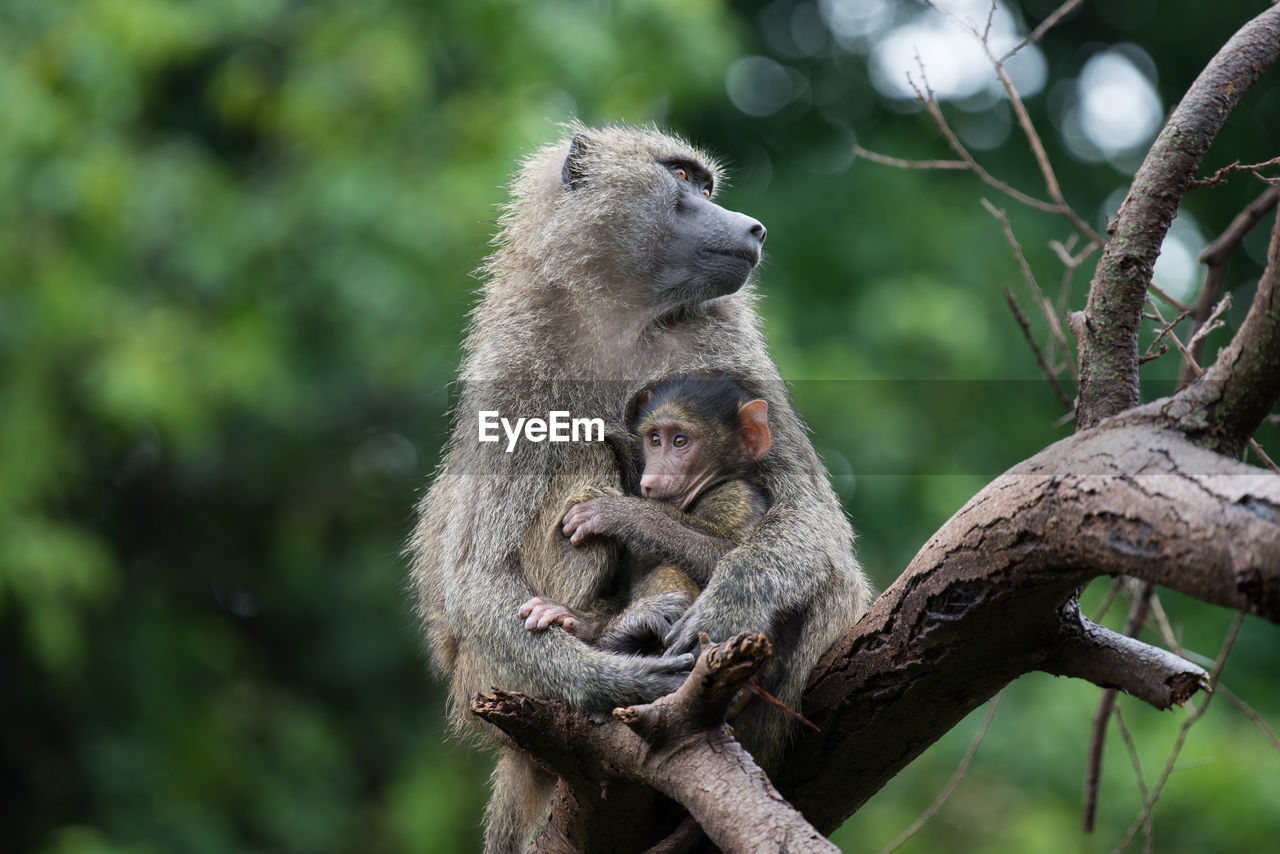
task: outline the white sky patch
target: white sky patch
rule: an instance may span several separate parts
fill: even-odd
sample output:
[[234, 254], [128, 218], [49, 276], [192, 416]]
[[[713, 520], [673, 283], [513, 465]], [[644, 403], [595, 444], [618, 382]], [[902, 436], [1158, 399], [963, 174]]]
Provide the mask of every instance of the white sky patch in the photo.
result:
[[[882, 95], [909, 100], [915, 97], [907, 76], [920, 83], [917, 55], [924, 66], [929, 85], [940, 100], [969, 99], [985, 91], [1003, 98], [1003, 91], [992, 67], [979, 42], [967, 28], [970, 23], [981, 32], [985, 27], [990, 4], [987, 0], [952, 0], [938, 3], [950, 16], [928, 9], [882, 36], [871, 50], [870, 69], [873, 84]], [[1047, 73], [1044, 57], [1036, 46], [1028, 46], [1010, 61], [1006, 68], [1021, 97], [1036, 95], [1044, 87]], [[1019, 23], [1007, 9], [998, 6], [992, 19], [989, 39], [992, 51], [997, 57], [1016, 46], [1023, 37]], [[834, 28], [837, 17], [827, 14]]]
[[1111, 49], [1095, 55], [1087, 61], [1077, 81], [1078, 115], [1080, 130], [1088, 141], [1108, 158], [1147, 145], [1158, 129], [1163, 116], [1160, 101], [1152, 82], [1122, 51]]
[[843, 43], [874, 37], [893, 21], [893, 8], [889, 0], [820, 0], [819, 11], [836, 39]]
[[[1161, 252], [1155, 264], [1153, 279], [1156, 284], [1173, 298], [1184, 303], [1191, 299], [1198, 290], [1203, 273], [1198, 257], [1207, 244], [1193, 218], [1185, 212], [1179, 212], [1162, 244]], [[1166, 312], [1167, 320], [1171, 318]]]

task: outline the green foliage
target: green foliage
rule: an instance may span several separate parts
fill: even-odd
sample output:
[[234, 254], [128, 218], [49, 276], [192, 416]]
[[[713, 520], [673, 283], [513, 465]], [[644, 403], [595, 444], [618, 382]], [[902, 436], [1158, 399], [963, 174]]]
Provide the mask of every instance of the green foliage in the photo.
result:
[[[1068, 431], [998, 293], [1005, 282], [1026, 301], [1018, 272], [971, 176], [897, 171], [847, 157], [848, 140], [902, 156], [946, 156], [930, 125], [876, 100], [860, 58], [831, 48], [804, 55], [782, 50], [777, 21], [800, 21], [813, 4], [692, 2], [219, 0], [10, 1], [0, 6], [0, 215], [0, 632], [4, 636], [0, 821], [8, 850], [66, 854], [475, 850], [486, 758], [444, 741], [441, 686], [427, 675], [398, 557], [414, 501], [437, 460], [465, 314], [514, 158], [552, 137], [565, 119], [667, 123], [727, 157], [735, 169], [725, 200], [769, 225], [769, 262], [760, 275], [767, 335], [861, 535], [860, 553], [879, 586], [889, 585], [930, 533], [993, 475]], [[1081, 843], [1074, 814], [1094, 689], [1045, 677], [1015, 684], [965, 784], [908, 850], [1102, 850], [1126, 828], [1137, 808], [1126, 754], [1111, 741], [1099, 837]], [[1162, 850], [1261, 850], [1273, 837], [1277, 759], [1251, 724], [1221, 700], [1191, 734], [1186, 761], [1213, 760], [1174, 775], [1155, 817]], [[1235, 24], [1216, 8], [1181, 12], [1140, 33], [1081, 14], [1045, 45], [1051, 76], [1077, 74], [1085, 41], [1142, 39], [1157, 63], [1166, 106]], [[976, 723], [953, 732], [860, 812], [840, 836], [852, 849], [896, 836], [942, 787]], [[726, 97], [727, 69], [753, 53], [786, 63], [804, 84], [776, 115], [749, 120]], [[1273, 628], [1247, 624], [1226, 681], [1274, 723]], [[1242, 104], [1209, 165], [1273, 155], [1275, 85]], [[1047, 141], [1072, 200], [1089, 216], [1125, 179], [1107, 166], [1074, 163], [1051, 133]], [[1056, 282], [1048, 240], [1065, 236], [1058, 222], [1008, 207], [1032, 265]], [[1172, 738], [1175, 719], [1125, 705], [1151, 778]], [[1190, 648], [1212, 656], [1226, 615], [1174, 600], [1175, 621]], [[1255, 190], [1240, 182], [1192, 201], [1203, 227], [1218, 230]], [[1037, 171], [1016, 138], [985, 155], [1001, 177], [1035, 191]], [[1233, 283], [1257, 275], [1257, 258], [1233, 261]], [[1045, 129], [1053, 127], [1043, 95], [1029, 103]], [[1146, 370], [1168, 380], [1177, 367], [1166, 358]], [[1070, 301], [1079, 308], [1087, 275], [1078, 275]]]

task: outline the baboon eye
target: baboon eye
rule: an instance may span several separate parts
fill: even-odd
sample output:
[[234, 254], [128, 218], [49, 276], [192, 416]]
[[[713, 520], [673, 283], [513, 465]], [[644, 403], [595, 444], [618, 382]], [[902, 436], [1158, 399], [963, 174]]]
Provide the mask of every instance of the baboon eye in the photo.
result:
[[673, 176], [682, 181], [688, 181], [689, 179], [687, 170], [685, 168], [678, 166], [672, 166], [670, 170]]
[[712, 194], [710, 187], [703, 187], [701, 190], [701, 194], [703, 198], [708, 200], [711, 198]]
[[655, 447], [659, 447], [661, 444], [661, 435], [657, 432], [653, 432], [650, 436], [650, 442], [651, 446]]
[[677, 434], [673, 437], [672, 444], [674, 447], [681, 448], [685, 447], [688, 443], [688, 437], [683, 434]]

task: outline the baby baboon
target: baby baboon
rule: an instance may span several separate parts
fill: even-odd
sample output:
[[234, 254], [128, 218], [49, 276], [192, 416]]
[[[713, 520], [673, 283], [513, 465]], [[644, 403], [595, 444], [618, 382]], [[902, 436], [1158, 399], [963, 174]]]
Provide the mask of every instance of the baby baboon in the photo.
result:
[[[817, 657], [864, 611], [869, 591], [852, 553], [852, 532], [765, 348], [747, 281], [759, 258], [766, 231], [758, 221], [713, 203], [717, 166], [686, 142], [647, 129], [573, 127], [568, 138], [529, 157], [515, 180], [465, 343], [451, 436], [435, 480], [419, 505], [419, 521], [410, 542], [413, 587], [436, 669], [450, 680], [454, 726], [496, 740], [500, 753], [487, 819], [486, 850], [521, 851], [547, 813], [553, 778], [468, 712], [472, 694], [497, 688], [566, 701], [582, 709], [603, 709], [654, 699], [681, 684], [702, 631], [719, 641], [744, 630], [764, 632], [776, 651], [756, 680], [793, 709]], [[575, 548], [560, 531], [567, 510], [591, 498], [631, 493], [638, 478], [623, 409], [639, 390], [678, 374], [731, 375], [751, 396], [767, 399], [777, 441], [756, 472], [770, 509], [746, 541], [722, 556], [662, 658], [612, 654], [561, 631], [527, 632], [515, 613], [532, 596], [547, 597], [582, 612], [612, 616], [625, 604], [616, 596], [617, 542], [604, 537]], [[557, 410], [604, 421], [605, 442], [516, 442], [509, 452], [501, 443], [477, 441], [481, 412], [532, 419]], [[780, 714], [768, 719], [755, 756], [767, 770], [775, 765], [786, 742], [788, 723]]]
[[664, 636], [708, 582], [719, 558], [749, 536], [768, 509], [764, 497], [748, 477], [755, 462], [769, 452], [771, 438], [767, 421], [768, 402], [750, 399], [730, 377], [703, 379], [680, 376], [642, 394], [635, 430], [645, 463], [639, 486], [644, 499], [627, 496], [595, 498], [572, 507], [564, 519], [563, 531], [573, 545], [581, 545], [590, 534], [613, 537], [629, 549], [628, 607], [609, 626], [554, 601], [534, 596], [519, 611], [530, 631], [561, 625], [567, 632], [611, 651], [653, 654], [662, 652]]

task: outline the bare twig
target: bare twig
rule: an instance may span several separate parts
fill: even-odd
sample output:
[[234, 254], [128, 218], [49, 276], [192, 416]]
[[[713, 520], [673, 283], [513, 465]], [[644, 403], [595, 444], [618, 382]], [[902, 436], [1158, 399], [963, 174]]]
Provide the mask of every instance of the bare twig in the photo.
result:
[[1049, 246], [1058, 256], [1064, 267], [1057, 306], [1059, 316], [1065, 316], [1068, 304], [1070, 284], [1075, 271], [1082, 263], [1100, 247], [1096, 244], [1090, 242], [1080, 252], [1073, 255], [1072, 250], [1079, 237], [1078, 233], [1072, 235], [1065, 244], [1057, 241], [1050, 241]]
[[[1270, 187], [1236, 216], [1222, 234], [1206, 247], [1200, 256], [1200, 261], [1206, 265], [1205, 279], [1194, 312], [1193, 334], [1198, 335], [1199, 329], [1207, 323], [1212, 307], [1218, 299], [1224, 279], [1228, 260], [1254, 226], [1280, 201], [1280, 187]], [[1188, 350], [1198, 360], [1202, 352], [1203, 339], [1193, 338]], [[1179, 377], [1179, 386], [1186, 386], [1194, 377], [1185, 365]]]
[[1032, 334], [1027, 320], [1021, 311], [1012, 293], [1005, 287], [1003, 291], [1007, 302], [1028, 343], [1032, 350], [1034, 358], [1049, 382], [1055, 395], [1067, 411], [1072, 411], [1073, 403], [1062, 388], [1055, 374], [1050, 368]]
[[[1229, 456], [1238, 456], [1249, 443], [1250, 438], [1271, 412], [1280, 396], [1280, 367], [1273, 355], [1280, 346], [1280, 216], [1277, 216], [1268, 247], [1268, 258], [1248, 312], [1231, 342], [1219, 351], [1212, 365], [1200, 374], [1198, 379], [1162, 405], [1162, 414], [1184, 429], [1194, 431], [1205, 446]], [[1280, 21], [1277, 21], [1277, 36], [1280, 41]], [[1274, 8], [1280, 16], [1280, 5]]]
[[1139, 357], [1139, 365], [1158, 359], [1163, 356], [1168, 352], [1168, 345], [1164, 344], [1161, 344], [1156, 352], [1153, 353], [1149, 351], [1145, 354]]
[[[1066, 202], [1045, 150], [1024, 103], [1004, 68], [1004, 61], [1022, 48], [1021, 44], [1003, 58], [997, 58], [991, 49], [989, 37], [992, 17], [995, 11], [995, 2], [991, 5], [985, 29], [980, 32], [974, 23], [959, 18], [952, 13], [937, 6], [929, 0], [925, 0], [926, 4], [971, 33], [979, 43], [995, 70], [1040, 170], [1052, 203], [1039, 209], [1065, 216], [1083, 234], [1094, 244], [1101, 245], [1102, 239]], [[925, 103], [934, 119], [958, 155], [972, 164], [975, 171], [980, 168], [952, 132], [942, 116], [932, 92], [925, 99], [917, 87], [917, 96]], [[1064, 6], [1050, 16], [1034, 36], [1038, 38], [1064, 14], [1070, 10]], [[1026, 204], [1029, 197], [1013, 196], [1009, 191], [1013, 189], [1006, 184], [1001, 191]], [[925, 71], [921, 65], [922, 80]]]
[[1280, 474], [1280, 468], [1262, 448], [1255, 439], [1248, 440], [1248, 446], [1265, 466], [1275, 472]]
[[923, 87], [908, 78], [918, 100], [922, 103], [952, 149], [973, 173], [985, 183], [1007, 196], [1022, 204], [1047, 213], [1058, 214], [1063, 213], [1060, 205], [1031, 197], [988, 173], [972, 156], [950, 127], [944, 116], [934, 94], [929, 85], [922, 65], [920, 70]]
[[[1189, 657], [1188, 653], [1183, 650], [1164, 609], [1158, 593], [1153, 591], [1150, 601], [1151, 611], [1163, 641], [1170, 650], [1184, 657]], [[1280, 738], [1274, 733], [1257, 712], [1220, 682], [1216, 690], [1251, 720], [1263, 733], [1274, 749], [1280, 752]], [[1122, 580], [1117, 578], [1116, 585]]]
[[[1194, 358], [1176, 335], [1168, 335], [1170, 341], [1182, 355], [1186, 363], [1197, 377], [1201, 375], [1203, 371]], [[1186, 316], [1186, 313], [1180, 315], [1171, 322], [1166, 321], [1153, 300], [1148, 297], [1145, 303], [1151, 308], [1156, 320], [1166, 329], [1170, 329]]]
[[1184, 314], [1189, 314], [1191, 309], [1179, 301], [1175, 299], [1153, 282], [1148, 285], [1148, 290], [1158, 296], [1175, 309]]
[[1200, 261], [1209, 266], [1221, 266], [1239, 245], [1243, 239], [1261, 219], [1274, 208], [1280, 198], [1280, 188], [1269, 188], [1262, 193], [1239, 214], [1233, 220], [1220, 236], [1210, 243], [1201, 253]]
[[1201, 704], [1193, 707], [1187, 718], [1183, 723], [1161, 774], [1144, 803], [1143, 809], [1112, 854], [1121, 854], [1133, 840], [1138, 828], [1150, 819], [1151, 812], [1172, 772], [1189, 730], [1206, 713], [1223, 668], [1236, 640], [1244, 618], [1243, 612], [1238, 612], [1228, 632], [1210, 675], [1208, 689]]
[[1177, 654], [1186, 656], [1168, 617], [1158, 593], [1154, 592], [1150, 598], [1151, 611], [1154, 616], [1162, 638], [1167, 647]]
[[1224, 685], [1219, 683], [1216, 691], [1231, 703], [1257, 726], [1275, 750], [1280, 751], [1280, 738], [1270, 728], [1258, 713], [1240, 698], [1232, 692]]
[[1126, 583], [1124, 576], [1114, 578], [1096, 612], [1090, 619], [1094, 622], [1100, 622], [1109, 610], [1115, 599]]
[[1067, 0], [1035, 28], [1024, 40], [1000, 57], [999, 61], [1002, 65], [1026, 47], [1039, 41], [1045, 34], [1049, 30], [1067, 15], [1081, 5], [1082, 0]]
[[932, 816], [936, 814], [966, 774], [968, 768], [985, 736], [1003, 696], [1003, 690], [992, 698], [985, 716], [977, 731], [971, 740], [965, 754], [950, 779], [927, 809], [901, 834], [891, 843], [880, 850], [879, 854], [890, 854], [898, 849], [917, 833]]
[[1280, 155], [1269, 160], [1253, 164], [1241, 164], [1237, 161], [1219, 169], [1210, 177], [1193, 180], [1190, 185], [1193, 189], [1217, 185], [1225, 182], [1226, 176], [1240, 172], [1250, 172], [1260, 179], [1267, 180], [1265, 176], [1259, 174], [1260, 170], [1273, 166], [1280, 165]]
[[[1157, 335], [1150, 344], [1144, 356], [1148, 358], [1165, 337], [1172, 335], [1172, 330], [1184, 319], [1190, 315], [1190, 309], [1182, 311], [1176, 318], [1166, 324], [1163, 319], [1159, 314], [1148, 314], [1144, 313], [1144, 318], [1148, 318], [1161, 324], [1161, 328]], [[1161, 347], [1161, 353], [1165, 352], [1168, 347]]]
[[950, 170], [967, 171], [971, 169], [970, 163], [962, 160], [910, 160], [893, 157], [868, 150], [858, 145], [854, 145], [854, 151], [857, 156], [885, 165], [903, 169], [936, 170]]
[[988, 40], [997, 6], [998, 0], [991, 0], [984, 29], [981, 37], [984, 41]]
[[1231, 296], [1228, 292], [1218, 303], [1202, 324], [1198, 324], [1188, 344], [1188, 349], [1194, 359], [1198, 357], [1198, 353], [1203, 344], [1203, 340], [1208, 334], [1225, 325], [1220, 316], [1231, 306]]
[[[1096, 822], [1097, 802], [1107, 722], [1115, 708], [1116, 691], [1113, 687], [1103, 690], [1093, 717], [1087, 764], [1082, 815], [1082, 827], [1086, 833], [1092, 833]], [[1124, 633], [1127, 637], [1136, 638], [1145, 623], [1153, 587], [1150, 582], [1144, 582], [1135, 597], [1126, 622]]]
[[994, 56], [985, 37], [981, 41], [985, 53], [992, 63], [1024, 135], [1032, 151], [1045, 183], [1047, 192], [1052, 201], [1056, 203], [1060, 213], [1066, 217], [1080, 233], [1084, 234], [1092, 244], [1100, 246], [1104, 241], [1067, 203], [1046, 152], [1025, 105], [1008, 75], [1003, 62]]
[[[1120, 737], [1127, 750], [1135, 774], [1135, 778], [1143, 803], [1147, 802], [1149, 795], [1135, 743], [1123, 719], [1120, 705], [1116, 703], [1113, 713]], [[1145, 854], [1151, 854], [1154, 833], [1152, 816], [1148, 815], [1147, 820], [1143, 825]]]
[[1033, 297], [1040, 308], [1049, 326], [1052, 336], [1064, 352], [1068, 352], [1068, 346], [1058, 315], [1039, 287], [1015, 237], [1008, 219], [1003, 210], [996, 207], [985, 198], [981, 200], [984, 207], [1000, 224], [1007, 240], [1013, 252]]

